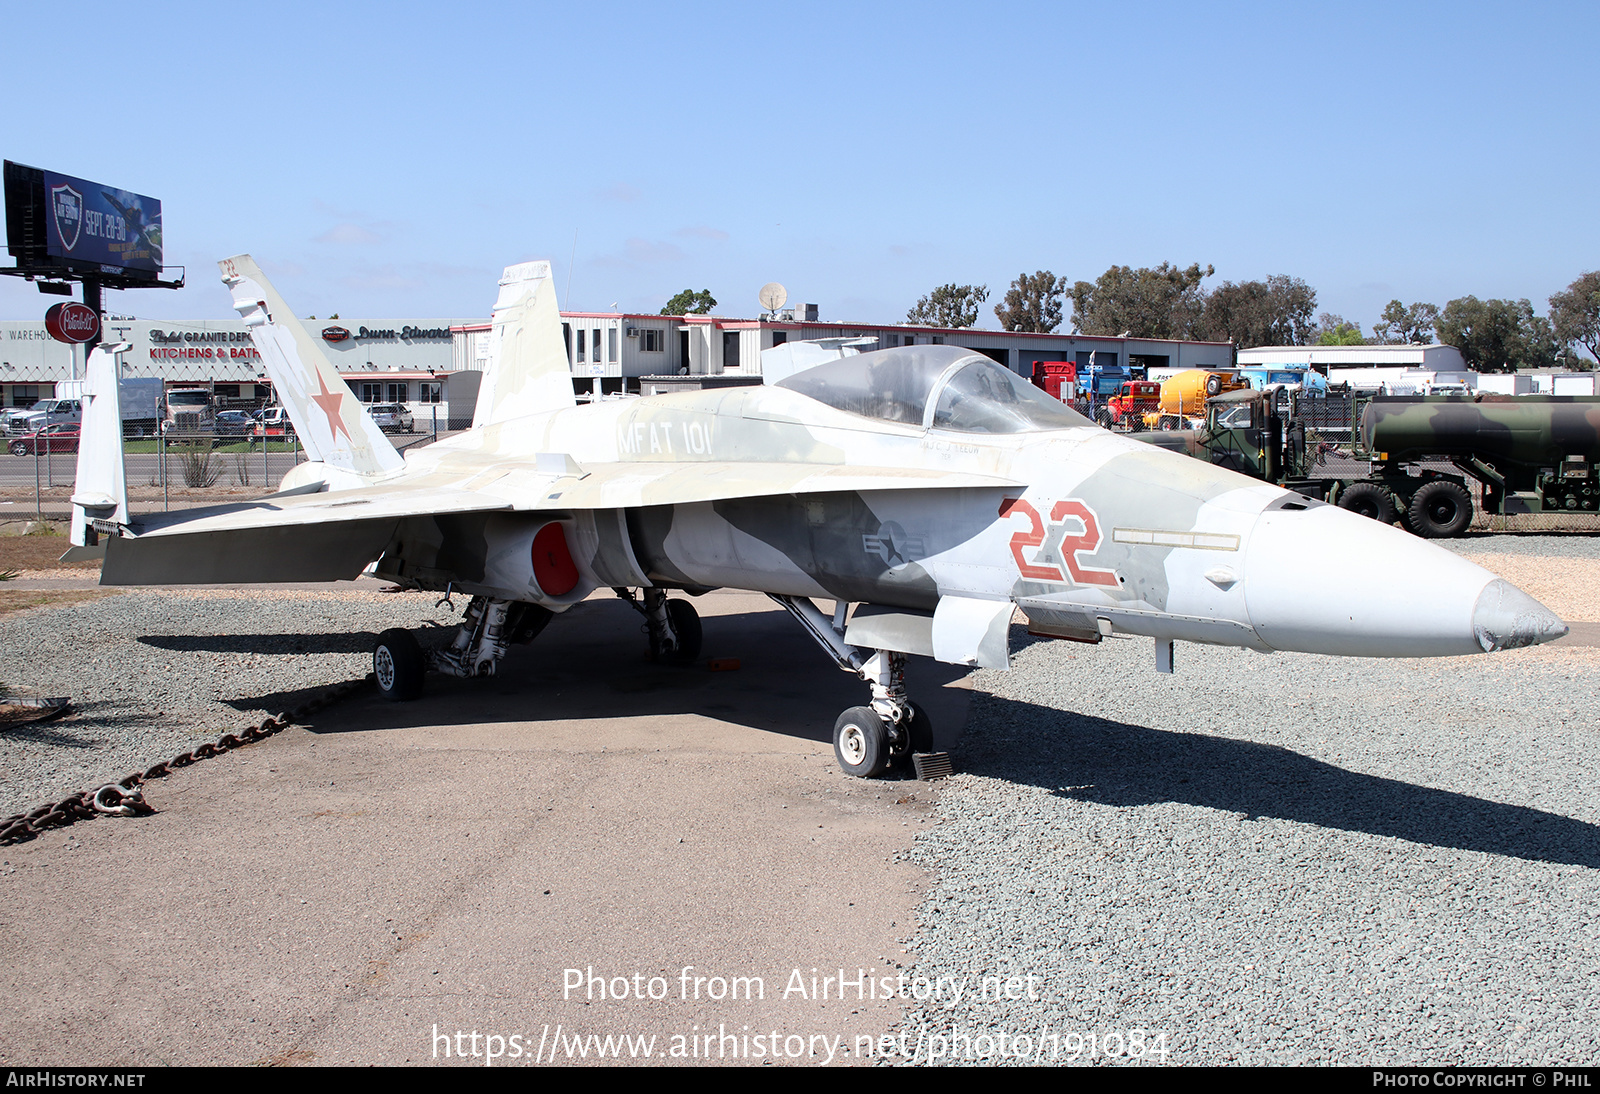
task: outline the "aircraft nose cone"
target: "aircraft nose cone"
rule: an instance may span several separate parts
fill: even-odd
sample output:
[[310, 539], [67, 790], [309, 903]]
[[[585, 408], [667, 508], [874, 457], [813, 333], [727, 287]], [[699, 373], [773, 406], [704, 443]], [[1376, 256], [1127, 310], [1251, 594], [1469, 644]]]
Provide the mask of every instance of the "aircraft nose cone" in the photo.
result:
[[1487, 585], [1479, 596], [1473, 611], [1473, 629], [1478, 642], [1485, 653], [1539, 644], [1567, 636], [1569, 627], [1552, 612], [1530, 596], [1503, 579], [1496, 578]]
[[1434, 543], [1332, 506], [1318, 505], [1299, 510], [1267, 509], [1257, 519], [1246, 551], [1244, 584], [1250, 624], [1264, 643], [1277, 650], [1368, 657], [1455, 656], [1508, 649], [1555, 640], [1568, 630], [1545, 606], [1485, 569]]

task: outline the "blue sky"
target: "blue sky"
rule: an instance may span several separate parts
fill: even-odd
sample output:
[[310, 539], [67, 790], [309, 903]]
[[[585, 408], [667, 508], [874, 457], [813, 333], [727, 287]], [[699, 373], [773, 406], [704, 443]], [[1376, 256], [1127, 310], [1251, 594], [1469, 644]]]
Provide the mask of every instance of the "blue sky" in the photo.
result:
[[[111, 311], [151, 318], [232, 318], [214, 261], [242, 250], [255, 254], [301, 314], [404, 318], [487, 316], [500, 268], [532, 257], [554, 260], [564, 308], [654, 311], [679, 288], [710, 288], [723, 315], [754, 315], [759, 286], [775, 279], [830, 320], [897, 322], [920, 295], [942, 282], [988, 283], [991, 307], [1019, 272], [1041, 270], [1090, 281], [1111, 265], [1214, 264], [1208, 286], [1284, 273], [1307, 280], [1320, 306], [1370, 328], [1385, 302], [1526, 296], [1542, 313], [1549, 295], [1600, 263], [1600, 120], [1592, 64], [1600, 4], [889, 4], [726, 5], [116, 4], [7, 4], [4, 22], [13, 101], [0, 118], [0, 156], [160, 198], [168, 262], [188, 266], [188, 288], [107, 294]], [[34, 319], [55, 301], [17, 279], [0, 278], [0, 318]]]

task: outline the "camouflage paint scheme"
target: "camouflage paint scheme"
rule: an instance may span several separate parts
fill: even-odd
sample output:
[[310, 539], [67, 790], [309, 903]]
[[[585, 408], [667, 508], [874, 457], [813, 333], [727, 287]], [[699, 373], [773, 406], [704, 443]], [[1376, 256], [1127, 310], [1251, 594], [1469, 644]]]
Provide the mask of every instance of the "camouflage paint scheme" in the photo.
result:
[[1565, 396], [1518, 396], [1495, 399], [1376, 397], [1368, 403], [1361, 417], [1362, 447], [1395, 462], [1430, 456], [1474, 456], [1491, 460], [1550, 467], [1577, 455], [1592, 465], [1600, 460], [1600, 399]]
[[[1566, 632], [1552, 613], [1492, 574], [1432, 545], [1302, 496], [1099, 429], [982, 357], [954, 347], [911, 347], [851, 357], [832, 364], [867, 375], [924, 375], [923, 416], [843, 409], [804, 392], [814, 369], [779, 384], [574, 405], [548, 270], [507, 272], [495, 318], [499, 374], [486, 379], [477, 428], [398, 458], [347, 391], [336, 391], [325, 360], [246, 255], [223, 263], [225, 276], [260, 345], [295, 349], [264, 355], [272, 369], [302, 369], [290, 410], [315, 459], [286, 480], [284, 492], [252, 503], [152, 517], [107, 538], [104, 584], [351, 579], [375, 561], [377, 574], [414, 588], [456, 591], [561, 611], [598, 589], [742, 589], [920, 612], [931, 617], [932, 647], [945, 661], [1005, 665], [1004, 628], [1016, 605], [1037, 633], [1086, 641], [1124, 634], [1275, 650], [1378, 656], [1454, 655], [1547, 641]], [[567, 589], [542, 586], [533, 541], [549, 525], [559, 526], [579, 576]], [[1016, 428], [972, 427], [996, 407], [1022, 414]], [[978, 412], [967, 424], [939, 425], [944, 402]], [[1328, 587], [1306, 587], [1305, 573], [1338, 573]], [[885, 405], [908, 394], [872, 389], [868, 403]], [[997, 401], [958, 393], [961, 382]]]

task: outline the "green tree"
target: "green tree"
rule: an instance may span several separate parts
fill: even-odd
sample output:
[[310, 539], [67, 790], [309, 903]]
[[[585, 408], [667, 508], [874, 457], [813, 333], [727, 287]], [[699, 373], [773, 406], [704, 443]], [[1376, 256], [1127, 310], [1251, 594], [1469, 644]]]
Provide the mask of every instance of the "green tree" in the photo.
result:
[[1361, 331], [1359, 324], [1352, 323], [1337, 314], [1323, 313], [1319, 318], [1318, 326], [1314, 332], [1313, 344], [1325, 346], [1367, 345], [1367, 340]]
[[1481, 372], [1514, 371], [1520, 368], [1552, 368], [1558, 358], [1556, 340], [1548, 320], [1534, 314], [1529, 301], [1482, 300], [1469, 296], [1450, 301], [1440, 315], [1436, 328], [1441, 343], [1458, 347], [1468, 367]]
[[1064, 295], [1069, 288], [1065, 277], [1056, 278], [1050, 271], [1040, 271], [1031, 276], [1023, 272], [1012, 284], [1002, 301], [994, 310], [1004, 330], [1018, 332], [1053, 333], [1062, 323]]
[[1589, 272], [1581, 275], [1564, 291], [1549, 297], [1551, 319], [1556, 342], [1563, 347], [1582, 346], [1595, 361], [1600, 361], [1600, 272]]
[[1373, 329], [1375, 343], [1386, 345], [1431, 344], [1440, 309], [1431, 304], [1415, 303], [1407, 306], [1397, 299], [1393, 299], [1385, 308]]
[[976, 325], [980, 305], [988, 298], [987, 286], [959, 285], [951, 283], [937, 287], [931, 293], [920, 298], [915, 306], [908, 311], [906, 318], [908, 324], [950, 328], [966, 328]]
[[685, 288], [670, 299], [659, 314], [664, 315], [709, 314], [717, 303], [707, 288], [697, 292]]
[[1214, 267], [1194, 264], [1184, 270], [1166, 263], [1154, 269], [1112, 266], [1093, 283], [1078, 281], [1072, 288], [1074, 330], [1085, 334], [1180, 339], [1193, 337], [1203, 317], [1205, 295], [1199, 283], [1214, 272]]
[[1204, 324], [1198, 334], [1209, 340], [1230, 342], [1237, 348], [1304, 345], [1311, 343], [1317, 294], [1304, 280], [1286, 275], [1271, 275], [1265, 281], [1225, 282], [1205, 299]]

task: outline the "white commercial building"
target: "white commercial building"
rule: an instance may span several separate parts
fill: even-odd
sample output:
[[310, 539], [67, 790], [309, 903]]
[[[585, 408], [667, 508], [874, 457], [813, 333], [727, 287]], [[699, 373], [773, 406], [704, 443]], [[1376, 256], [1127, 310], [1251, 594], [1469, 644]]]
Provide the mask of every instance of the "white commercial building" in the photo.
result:
[[[762, 351], [793, 341], [852, 338], [862, 351], [908, 345], [944, 344], [968, 347], [1027, 377], [1036, 362], [1069, 362], [1153, 369], [1228, 368], [1233, 354], [1230, 344], [1064, 334], [1017, 333], [985, 329], [818, 322], [813, 304], [772, 319], [579, 312], [563, 313], [563, 328], [576, 391], [639, 392], [641, 377], [726, 377], [728, 382], [760, 377]], [[437, 418], [458, 425], [470, 415], [490, 345], [490, 322], [470, 319], [371, 320], [305, 321], [356, 395], [364, 402], [406, 404], [419, 424]], [[271, 400], [270, 383], [243, 321], [111, 320], [105, 322], [104, 341], [130, 343], [123, 362], [126, 377], [161, 377], [169, 387], [209, 386], [219, 405], [263, 405]], [[82, 378], [82, 351], [50, 339], [42, 321], [0, 321], [0, 406], [28, 405], [54, 394], [55, 384]]]
[[[791, 341], [826, 339], [865, 339], [861, 351], [909, 345], [946, 344], [971, 348], [1022, 375], [1032, 376], [1034, 361], [1089, 363], [1092, 354], [1097, 364], [1157, 368], [1226, 368], [1231, 365], [1232, 347], [1227, 343], [1009, 332], [974, 328], [943, 328], [863, 323], [825, 323], [810, 319], [748, 319], [698, 315], [678, 316], [591, 312], [562, 312], [568, 355], [575, 380], [599, 380], [602, 392], [637, 391], [639, 378], [669, 376], [760, 376], [761, 352]], [[458, 327], [454, 368], [481, 368], [489, 350], [490, 324], [485, 321]], [[592, 385], [577, 383], [581, 392]], [[814, 317], [815, 305], [805, 307]]]

